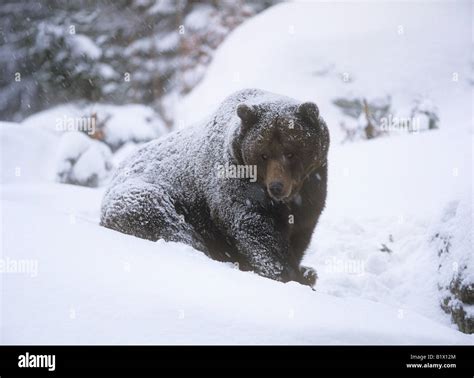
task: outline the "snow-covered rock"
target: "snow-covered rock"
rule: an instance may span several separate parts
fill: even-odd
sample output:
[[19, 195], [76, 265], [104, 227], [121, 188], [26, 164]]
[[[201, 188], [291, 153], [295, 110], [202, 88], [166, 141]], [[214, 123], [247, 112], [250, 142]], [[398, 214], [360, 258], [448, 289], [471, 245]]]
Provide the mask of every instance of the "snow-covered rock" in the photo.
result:
[[[165, 133], [167, 129], [160, 117], [149, 107], [134, 104], [121, 106], [109, 105], [83, 105], [73, 103], [55, 107], [28, 117], [20, 124], [2, 123], [2, 150], [9, 156], [17, 155], [14, 160], [6, 158], [8, 167], [2, 171], [2, 180], [13, 179], [17, 181], [32, 178], [48, 180], [58, 179], [60, 182], [88, 186], [97, 186], [105, 180], [114, 165], [113, 159], [117, 163], [125, 156], [124, 149], [114, 158], [111, 153], [125, 145], [129, 151], [132, 147], [156, 138]], [[42, 156], [41, 161], [35, 156]]]
[[58, 162], [56, 174], [58, 182], [91, 187], [96, 187], [106, 179], [113, 167], [112, 160], [112, 154], [109, 147], [105, 144], [96, 140], [90, 138], [81, 132], [69, 132], [62, 135], [59, 146], [57, 162]]
[[149, 107], [137, 104], [123, 105], [125, 106], [103, 105], [97, 105], [90, 108], [90, 113], [96, 113], [99, 121], [103, 119], [105, 124], [103, 127], [104, 141], [114, 151], [119, 148], [127, 142], [142, 143], [149, 141], [163, 135], [168, 131], [164, 123], [157, 113]]
[[72, 131], [82, 131], [91, 136], [95, 136], [103, 141], [114, 151], [128, 142], [141, 143], [154, 139], [167, 132], [165, 124], [156, 112], [151, 107], [135, 104], [130, 104], [121, 106], [102, 104], [64, 104], [35, 114], [23, 120], [22, 125], [43, 128], [57, 134]]
[[433, 247], [437, 252], [439, 259], [439, 273], [438, 284], [441, 291], [441, 306], [452, 318], [453, 322], [457, 324], [462, 331], [468, 333], [474, 333], [474, 277], [473, 222], [474, 216], [472, 198], [467, 191], [463, 197], [448, 204], [444, 210], [439, 224], [434, 228]]

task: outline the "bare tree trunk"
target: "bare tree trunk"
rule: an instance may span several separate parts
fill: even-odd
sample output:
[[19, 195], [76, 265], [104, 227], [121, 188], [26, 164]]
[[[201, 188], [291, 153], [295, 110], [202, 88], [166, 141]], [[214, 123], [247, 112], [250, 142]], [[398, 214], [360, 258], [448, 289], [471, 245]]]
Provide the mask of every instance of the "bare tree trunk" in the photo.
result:
[[363, 102], [363, 107], [367, 122], [367, 125], [364, 130], [366, 135], [366, 139], [371, 139], [375, 137], [376, 135], [376, 130], [373, 124], [372, 124], [369, 107], [366, 99], [364, 97]]

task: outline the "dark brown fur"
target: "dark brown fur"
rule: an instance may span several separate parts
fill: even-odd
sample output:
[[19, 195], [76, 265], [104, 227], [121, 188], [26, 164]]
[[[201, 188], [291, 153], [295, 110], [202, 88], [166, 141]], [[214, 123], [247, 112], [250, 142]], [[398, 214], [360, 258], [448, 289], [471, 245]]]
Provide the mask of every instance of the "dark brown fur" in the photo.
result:
[[[229, 96], [207, 122], [176, 132], [147, 144], [127, 159], [117, 171], [104, 197], [101, 221], [101, 225], [132, 235], [151, 240], [161, 239], [189, 244], [216, 260], [238, 263], [241, 270], [251, 270], [265, 277], [285, 282], [293, 280], [313, 287], [316, 279], [315, 271], [300, 265], [319, 218], [325, 206], [327, 186], [327, 156], [329, 145], [329, 132], [314, 103], [300, 103], [295, 100], [256, 89], [246, 89]], [[257, 166], [257, 181], [242, 178], [224, 179], [218, 176], [216, 166], [223, 164]]]

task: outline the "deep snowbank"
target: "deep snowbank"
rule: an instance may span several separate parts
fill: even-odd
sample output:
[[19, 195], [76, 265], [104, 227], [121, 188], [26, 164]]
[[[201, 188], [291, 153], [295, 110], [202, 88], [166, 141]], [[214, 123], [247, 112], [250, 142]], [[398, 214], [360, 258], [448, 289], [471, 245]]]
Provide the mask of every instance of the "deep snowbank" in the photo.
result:
[[[446, 298], [441, 298], [437, 286], [448, 286], [456, 273], [452, 267], [459, 266], [465, 277], [473, 277], [472, 246], [472, 147], [473, 143], [472, 122], [471, 9], [469, 2], [410, 3], [406, 2], [295, 2], [276, 5], [238, 27], [220, 47], [202, 83], [183, 99], [176, 115], [184, 125], [205, 116], [224, 98], [235, 90], [248, 87], [261, 88], [303, 100], [313, 100], [318, 104], [331, 132], [328, 199], [327, 209], [322, 217], [305, 262], [327, 272], [319, 284], [319, 290], [336, 295], [361, 297], [415, 310], [441, 322], [450, 322], [438, 305]], [[339, 149], [339, 143], [343, 137], [338, 123], [347, 121], [333, 102], [336, 98], [373, 100], [379, 98], [391, 98], [390, 117], [411, 117], [414, 104], [420, 99], [438, 109], [440, 131], [347, 145]], [[435, 235], [441, 232], [445, 240], [451, 240], [451, 253], [440, 260]], [[467, 216], [452, 210], [464, 207]]]
[[218, 50], [202, 82], [183, 100], [176, 113], [179, 125], [193, 123], [209, 114], [226, 96], [239, 89], [256, 87], [302, 100], [316, 101], [332, 131], [333, 142], [341, 139], [339, 127], [342, 113], [331, 103], [335, 98], [356, 96], [369, 99], [391, 97], [393, 116], [409, 117], [414, 100], [425, 97], [439, 108], [440, 120], [444, 129], [468, 129], [471, 117], [470, 55], [471, 47], [471, 11], [469, 2], [347, 2], [296, 1], [276, 5], [247, 21], [231, 33]]
[[[213, 261], [188, 246], [162, 242], [154, 243], [118, 233], [98, 226], [99, 212], [102, 190], [42, 182], [9, 181], [2, 186], [2, 258], [4, 268], [13, 262], [29, 261], [37, 269], [2, 274], [2, 342], [7, 344], [94, 343], [193, 343], [335, 344], [473, 343], [473, 338], [457, 331], [437, 305], [435, 281], [429, 277], [436, 268], [436, 261], [429, 258], [431, 251], [423, 246], [427, 236], [428, 212], [394, 227], [393, 217], [374, 210], [357, 218], [359, 207], [350, 206], [351, 199], [341, 200], [337, 194], [345, 186], [345, 194], [355, 202], [362, 196], [373, 196], [375, 187], [369, 185], [367, 194], [362, 192], [363, 184], [351, 181], [354, 191], [347, 191], [349, 184], [343, 181], [345, 165], [368, 158], [354, 146], [334, 148], [330, 173], [331, 196], [313, 245], [308, 252], [307, 262], [319, 269], [320, 279], [317, 292], [295, 283], [284, 284], [239, 271], [228, 265]], [[368, 156], [381, 156], [381, 164], [397, 150], [407, 151], [411, 138], [400, 138], [387, 145], [385, 140], [360, 144]], [[351, 257], [367, 264], [360, 275], [344, 270], [329, 270], [325, 260], [334, 257], [348, 261]], [[389, 232], [394, 233], [395, 245], [390, 256], [379, 251], [378, 244]], [[424, 140], [434, 153], [443, 136], [426, 134]], [[392, 169], [394, 176], [402, 175], [401, 165]], [[445, 189], [455, 191], [456, 187], [447, 182]], [[7, 162], [15, 161], [13, 156], [7, 156]], [[392, 190], [397, 207], [396, 192]]]
[[4, 259], [37, 259], [37, 275], [7, 273], [3, 275], [2, 342], [7, 344], [96, 343], [222, 343], [226, 344], [243, 343], [308, 343], [313, 344], [364, 343], [469, 343], [472, 338], [412, 312], [400, 313], [398, 308], [355, 298], [343, 299], [311, 290], [295, 283], [284, 284], [265, 279], [251, 273], [242, 273], [227, 265], [212, 261], [189, 247], [161, 242], [155, 243], [120, 234], [98, 226], [96, 217], [101, 193], [95, 190], [51, 184], [31, 188], [11, 186], [3, 189], [2, 196], [4, 224], [3, 233]]
[[100, 139], [115, 151], [127, 142], [133, 142], [137, 143], [146, 142], [164, 134], [167, 130], [163, 121], [152, 108], [137, 104], [129, 104], [120, 106], [105, 104], [88, 104], [72, 103], [57, 106], [30, 116], [23, 121], [21, 125], [44, 129], [55, 134], [59, 135], [69, 131], [85, 131], [89, 136], [102, 134]]
[[11, 181], [16, 182], [20, 181], [53, 180], [55, 171], [56, 157], [56, 148], [59, 142], [59, 137], [36, 127], [27, 126], [23, 127], [18, 124], [12, 123], [0, 122], [0, 159], [1, 167], [0, 184]]
[[[472, 255], [472, 161], [470, 157], [474, 138], [439, 131], [409, 136], [383, 139], [340, 146], [333, 146], [330, 152], [328, 195], [327, 207], [316, 230], [305, 263], [319, 268], [321, 278], [318, 290], [336, 295], [361, 297], [417, 311], [446, 324], [450, 321], [439, 307], [440, 299], [438, 284], [450, 280], [453, 270], [448, 267], [439, 275], [438, 270], [439, 260], [437, 247], [432, 241], [435, 234], [443, 230], [451, 237], [463, 236], [466, 240], [454, 246], [459, 265]], [[450, 225], [444, 224], [446, 207], [463, 206], [468, 216], [459, 213], [450, 221]], [[471, 257], [468, 267], [470, 273], [474, 271]], [[384, 244], [389, 250], [382, 251]]]
[[[470, 88], [466, 85], [468, 49], [464, 50], [467, 21], [470, 30], [469, 10], [448, 4], [370, 3], [305, 3], [279, 4], [241, 26], [224, 42], [202, 84], [185, 99], [177, 119], [191, 123], [204, 116], [233, 90], [253, 86], [301, 99], [317, 101], [334, 137], [329, 160], [329, 199], [304, 262], [320, 272], [316, 293], [295, 283], [280, 284], [211, 260], [187, 246], [163, 242], [153, 243], [98, 227], [101, 190], [52, 183], [58, 137], [38, 128], [51, 128], [52, 121], [64, 115], [64, 110], [30, 118], [23, 126], [1, 124], [1, 247], [2, 257], [1, 292], [1, 342], [14, 344], [87, 343], [151, 343], [380, 344], [443, 343], [473, 344], [473, 337], [460, 333], [439, 307], [440, 297], [437, 284], [450, 282], [452, 269], [438, 269], [437, 247], [431, 239], [440, 230], [452, 237], [453, 261], [469, 261], [472, 275], [472, 146]], [[394, 102], [400, 110], [424, 91], [440, 106], [441, 131], [339, 146], [337, 140], [339, 115], [330, 100], [344, 92], [373, 97], [393, 93]], [[29, 271], [14, 273], [14, 264], [25, 260]], [[128, 109], [125, 125], [143, 113]], [[353, 81], [343, 82], [340, 74], [349, 73]], [[459, 82], [452, 82], [452, 71], [459, 71]], [[398, 34], [398, 25], [404, 25], [404, 37]]]

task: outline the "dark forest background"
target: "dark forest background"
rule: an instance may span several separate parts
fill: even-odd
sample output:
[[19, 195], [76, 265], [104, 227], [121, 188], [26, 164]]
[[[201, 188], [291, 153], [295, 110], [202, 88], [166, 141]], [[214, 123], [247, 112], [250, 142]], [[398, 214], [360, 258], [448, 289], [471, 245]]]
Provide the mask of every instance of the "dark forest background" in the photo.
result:
[[202, 78], [215, 50], [230, 31], [247, 19], [277, 2], [273, 0], [250, 1], [246, 0], [190, 0], [44, 1], [15, 0], [0, 2], [0, 120], [19, 121], [31, 114], [58, 104], [72, 101], [101, 102], [116, 104], [134, 103], [147, 104], [154, 108], [170, 127], [173, 118], [167, 111], [167, 105], [178, 96], [188, 93]]

